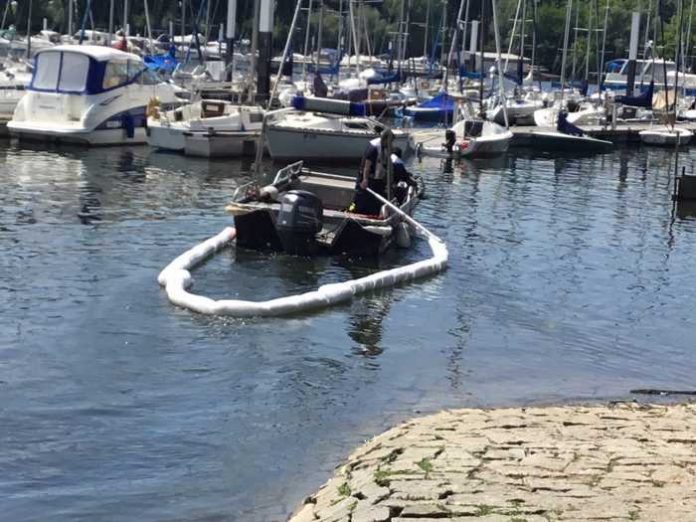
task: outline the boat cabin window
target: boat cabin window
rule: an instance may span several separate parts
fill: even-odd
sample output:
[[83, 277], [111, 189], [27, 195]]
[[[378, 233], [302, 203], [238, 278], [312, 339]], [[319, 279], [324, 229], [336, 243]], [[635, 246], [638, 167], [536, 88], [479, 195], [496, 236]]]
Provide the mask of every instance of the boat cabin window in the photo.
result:
[[104, 73], [103, 88], [106, 90], [114, 88], [134, 81], [143, 70], [143, 65], [139, 62], [135, 60], [120, 61], [115, 60], [108, 62]]
[[363, 122], [355, 122], [348, 121], [344, 122], [345, 127], [349, 129], [362, 130], [367, 130], [369, 129], [367, 124]]
[[85, 55], [74, 53], [63, 53], [61, 72], [58, 87], [58, 91], [63, 92], [82, 92], [85, 90], [90, 64], [89, 58]]
[[63, 92], [68, 93], [81, 93], [85, 91], [90, 67], [90, 61], [88, 57], [79, 53], [65, 52], [43, 52], [36, 55], [36, 65], [31, 87], [38, 90]]
[[248, 113], [250, 123], [260, 123], [262, 122], [264, 117], [262, 112], [255, 112], [253, 111]]
[[36, 55], [36, 65], [35, 74], [32, 83], [33, 87], [40, 90], [56, 90], [61, 66], [61, 53], [55, 52], [46, 52]]
[[223, 116], [225, 108], [225, 102], [206, 101], [202, 101], [202, 118], [208, 118], [219, 117]]
[[464, 126], [465, 136], [472, 137], [480, 137], [483, 129], [483, 121], [475, 120], [466, 120]]

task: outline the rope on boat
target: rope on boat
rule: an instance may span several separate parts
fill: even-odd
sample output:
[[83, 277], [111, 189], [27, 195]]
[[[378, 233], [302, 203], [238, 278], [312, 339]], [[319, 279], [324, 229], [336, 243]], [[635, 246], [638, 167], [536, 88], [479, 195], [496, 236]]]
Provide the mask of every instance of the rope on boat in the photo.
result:
[[228, 227], [218, 234], [201, 243], [177, 257], [158, 275], [158, 283], [163, 286], [170, 301], [176, 305], [205, 315], [221, 315], [242, 317], [255, 316], [279, 316], [323, 308], [351, 300], [356, 295], [396, 285], [435, 274], [445, 269], [448, 261], [448, 251], [444, 242], [421, 225], [397, 208], [398, 212], [427, 240], [433, 255], [428, 259], [400, 267], [382, 271], [357, 279], [323, 285], [314, 291], [259, 302], [233, 299], [217, 300], [188, 292], [194, 281], [190, 271], [220, 250], [232, 244], [237, 232], [233, 227]]

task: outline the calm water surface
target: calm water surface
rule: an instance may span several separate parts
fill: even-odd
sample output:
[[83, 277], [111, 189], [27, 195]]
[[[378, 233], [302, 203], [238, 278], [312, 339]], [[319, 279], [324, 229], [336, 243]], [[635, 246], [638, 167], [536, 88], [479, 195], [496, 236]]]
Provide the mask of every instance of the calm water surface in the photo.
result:
[[[517, 151], [500, 160], [450, 164], [432, 159], [411, 166], [426, 178], [429, 196], [416, 215], [449, 243], [451, 267], [446, 273], [418, 284], [364, 297], [341, 307], [289, 319], [241, 320], [202, 317], [173, 307], [155, 281], [158, 271], [179, 253], [231, 223], [222, 210], [235, 186], [249, 179], [249, 163], [196, 161], [152, 152], [147, 148], [34, 150], [2, 146], [0, 162], [0, 518], [13, 521], [134, 520], [283, 520], [304, 496], [318, 487], [353, 446], [405, 417], [447, 406], [506, 405], [585, 399], [627, 398], [638, 387], [693, 388], [696, 360], [694, 345], [696, 218], [671, 214], [670, 152], [633, 148], [591, 158], [545, 157]], [[195, 272], [195, 290], [211, 295], [263, 299], [366, 273], [373, 268], [231, 250]], [[426, 256], [428, 247], [420, 241], [413, 250], [388, 260], [399, 264]], [[687, 153], [681, 158], [690, 170], [694, 160]]]

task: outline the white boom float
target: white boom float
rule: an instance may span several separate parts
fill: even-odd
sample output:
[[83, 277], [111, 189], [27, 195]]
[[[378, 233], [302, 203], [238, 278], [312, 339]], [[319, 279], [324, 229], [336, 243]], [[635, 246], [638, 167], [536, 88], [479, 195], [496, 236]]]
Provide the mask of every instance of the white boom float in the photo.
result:
[[408, 265], [378, 272], [358, 279], [323, 285], [314, 291], [260, 302], [234, 299], [215, 300], [204, 296], [193, 294], [188, 291], [193, 282], [191, 270], [222, 249], [229, 246], [233, 243], [236, 233], [235, 228], [227, 227], [221, 232], [182, 254], [169, 264], [158, 276], [158, 283], [164, 287], [170, 301], [176, 305], [205, 315], [221, 315], [242, 317], [255, 316], [280, 316], [327, 307], [350, 300], [356, 295], [375, 290], [390, 287], [419, 278], [435, 274], [445, 269], [448, 261], [448, 251], [444, 242], [399, 209], [377, 194], [372, 194], [404, 218], [415, 229], [418, 234], [427, 240], [432, 252], [431, 257]]

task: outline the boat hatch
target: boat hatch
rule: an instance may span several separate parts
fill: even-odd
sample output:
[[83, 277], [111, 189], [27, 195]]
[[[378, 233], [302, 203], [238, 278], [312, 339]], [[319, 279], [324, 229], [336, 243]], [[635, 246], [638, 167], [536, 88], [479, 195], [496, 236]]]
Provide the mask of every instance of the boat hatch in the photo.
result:
[[347, 129], [358, 130], [371, 130], [369, 126], [368, 126], [366, 122], [360, 122], [346, 121], [345, 123], [344, 121], [344, 125]]
[[220, 117], [224, 115], [225, 109], [225, 102], [219, 101], [202, 101], [202, 117], [207, 118]]

